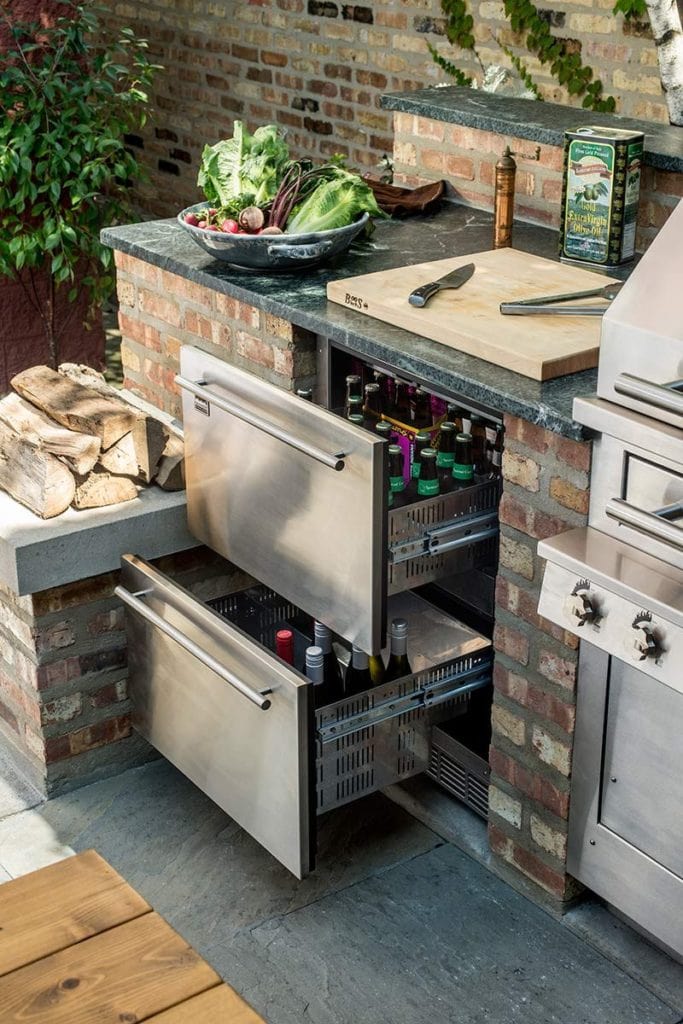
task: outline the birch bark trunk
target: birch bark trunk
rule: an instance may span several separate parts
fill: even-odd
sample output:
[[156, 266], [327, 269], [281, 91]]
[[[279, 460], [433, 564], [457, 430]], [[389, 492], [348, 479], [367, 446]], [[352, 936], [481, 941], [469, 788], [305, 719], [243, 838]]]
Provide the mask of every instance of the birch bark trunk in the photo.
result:
[[649, 17], [657, 50], [661, 82], [666, 97], [670, 123], [674, 125], [683, 125], [683, 33], [677, 0], [646, 0]]

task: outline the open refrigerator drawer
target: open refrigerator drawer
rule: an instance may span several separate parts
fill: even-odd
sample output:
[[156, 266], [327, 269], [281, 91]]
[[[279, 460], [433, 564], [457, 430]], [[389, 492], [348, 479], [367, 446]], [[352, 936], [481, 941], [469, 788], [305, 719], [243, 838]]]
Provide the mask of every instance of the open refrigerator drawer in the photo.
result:
[[189, 525], [194, 536], [366, 652], [377, 654], [384, 644], [389, 596], [496, 560], [500, 482], [496, 479], [388, 510], [386, 444], [380, 437], [330, 411], [299, 398], [195, 348], [185, 345], [181, 351], [181, 373], [178, 379], [183, 395]]
[[315, 866], [315, 815], [427, 769], [431, 757], [431, 726], [452, 717], [472, 692], [491, 684], [490, 642], [412, 593], [392, 599], [390, 614], [407, 618], [414, 644], [410, 651], [413, 674], [316, 710], [310, 680], [272, 653], [276, 629], [287, 623], [299, 639], [294, 651], [300, 660], [310, 640], [311, 620], [304, 612], [263, 585], [205, 603], [137, 557], [124, 556], [118, 595], [126, 605], [130, 648], [130, 682], [135, 728], [299, 878]]

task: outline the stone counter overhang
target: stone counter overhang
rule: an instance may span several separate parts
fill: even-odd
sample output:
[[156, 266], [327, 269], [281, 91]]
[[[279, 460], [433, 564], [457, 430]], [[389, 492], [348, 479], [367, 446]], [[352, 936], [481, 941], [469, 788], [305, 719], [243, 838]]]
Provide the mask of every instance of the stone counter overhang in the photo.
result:
[[548, 146], [563, 146], [565, 131], [592, 124], [610, 128], [643, 132], [645, 136], [643, 158], [643, 164], [663, 171], [683, 173], [683, 128], [670, 125], [584, 110], [580, 108], [545, 102], [537, 102], [455, 86], [427, 88], [405, 93], [386, 94], [381, 99], [381, 105], [386, 109], [503, 135], [509, 135]]
[[[330, 339], [365, 356], [392, 365], [407, 376], [428, 381], [488, 409], [506, 412], [571, 439], [583, 439], [586, 433], [572, 418], [573, 397], [595, 393], [597, 370], [584, 371], [541, 383], [327, 301], [325, 285], [331, 280], [490, 249], [492, 245], [492, 215], [446, 202], [436, 214], [377, 223], [372, 239], [354, 244], [349, 252], [323, 267], [293, 274], [255, 273], [237, 270], [206, 255], [175, 220], [148, 222], [106, 229], [102, 234], [102, 242], [121, 252]], [[515, 225], [514, 247], [550, 258], [557, 258], [557, 236], [554, 231], [527, 224]]]

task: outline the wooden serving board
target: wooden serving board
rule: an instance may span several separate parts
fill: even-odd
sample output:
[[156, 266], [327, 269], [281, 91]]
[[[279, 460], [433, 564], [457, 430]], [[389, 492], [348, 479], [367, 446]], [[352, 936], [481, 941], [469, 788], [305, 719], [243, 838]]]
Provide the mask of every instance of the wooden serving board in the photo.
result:
[[[565, 265], [508, 247], [339, 280], [327, 284], [327, 298], [345, 306], [537, 380], [545, 380], [597, 366], [602, 318], [597, 316], [503, 315], [498, 311], [501, 302], [602, 287], [614, 280], [604, 275]], [[445, 290], [432, 297], [424, 308], [409, 305], [408, 295], [417, 287], [440, 278], [454, 269], [471, 262], [477, 267], [473, 277], [458, 290]], [[571, 304], [601, 305], [605, 300], [591, 297]]]

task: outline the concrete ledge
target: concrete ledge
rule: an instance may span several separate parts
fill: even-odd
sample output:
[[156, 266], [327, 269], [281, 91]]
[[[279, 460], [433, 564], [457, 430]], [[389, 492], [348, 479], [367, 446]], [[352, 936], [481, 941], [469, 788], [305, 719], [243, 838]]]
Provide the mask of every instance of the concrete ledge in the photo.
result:
[[43, 520], [0, 491], [0, 582], [21, 596], [101, 574], [118, 568], [121, 554], [133, 552], [145, 558], [155, 558], [198, 546], [198, 542], [188, 531], [186, 519], [186, 491], [166, 492], [153, 485], [141, 490], [139, 497], [131, 501], [104, 508], [78, 511], [70, 509], [51, 520]]

